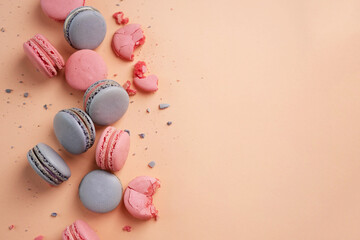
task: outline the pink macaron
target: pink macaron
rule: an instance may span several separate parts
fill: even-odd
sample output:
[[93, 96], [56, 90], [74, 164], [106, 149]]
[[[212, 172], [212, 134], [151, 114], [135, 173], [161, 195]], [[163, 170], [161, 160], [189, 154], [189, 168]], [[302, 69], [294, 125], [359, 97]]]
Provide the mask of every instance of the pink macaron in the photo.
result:
[[147, 176], [139, 176], [132, 180], [128, 185], [125, 191], [124, 196], [124, 203], [126, 208], [131, 215], [138, 219], [144, 220], [148, 220], [152, 218], [157, 218], [158, 212], [153, 204], [153, 196], [158, 188], [160, 187], [160, 181], [155, 178]]
[[60, 54], [55, 48], [42, 34], [37, 34], [33, 37], [27, 41], [23, 44], [23, 48], [26, 54], [35, 67], [41, 72], [50, 78], [57, 75], [57, 69], [60, 70], [64, 67], [64, 62], [63, 58]]
[[84, 49], [85, 50], [80, 50], [72, 54], [69, 58], [66, 63], [65, 72], [65, 77], [67, 82], [71, 87], [75, 89], [84, 91], [90, 86], [97, 81], [102, 80], [106, 78], [108, 73], [106, 64], [102, 57], [96, 52], [92, 50]]
[[76, 220], [74, 223], [67, 227], [66, 228], [63, 232], [62, 237], [63, 240], [101, 240], [98, 236], [90, 226], [85, 222], [81, 220]]
[[158, 78], [157, 76], [153, 74], [148, 76], [144, 76], [147, 71], [146, 63], [142, 61], [140, 61], [135, 64], [133, 72], [133, 81], [136, 88], [144, 92], [154, 92], [158, 90]]
[[42, 0], [40, 1], [41, 7], [42, 9], [45, 14], [52, 19], [59, 21], [64, 21], [69, 13], [74, 9], [85, 5], [85, 0]]
[[126, 161], [129, 152], [130, 144], [130, 138], [128, 133], [124, 131], [116, 129], [116, 128], [109, 126], [104, 131], [101, 136], [97, 145], [96, 152], [96, 162], [99, 167], [104, 170], [109, 170], [113, 172], [119, 171], [124, 165]]

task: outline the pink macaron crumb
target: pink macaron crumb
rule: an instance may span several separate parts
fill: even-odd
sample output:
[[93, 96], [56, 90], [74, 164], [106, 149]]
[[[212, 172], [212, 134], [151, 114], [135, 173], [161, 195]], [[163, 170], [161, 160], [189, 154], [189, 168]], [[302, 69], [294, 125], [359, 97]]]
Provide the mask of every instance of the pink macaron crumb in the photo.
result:
[[10, 231], [11, 230], [14, 229], [15, 226], [13, 225], [11, 225], [8, 227]]
[[123, 227], [122, 230], [127, 232], [131, 232], [132, 228], [131, 226], [127, 225]]
[[130, 81], [126, 81], [123, 86], [124, 90], [125, 89], [129, 96], [133, 96], [135, 95], [137, 91], [135, 89], [131, 89], [131, 83]]
[[36, 240], [43, 240], [45, 238], [41, 235], [40, 235], [35, 238], [33, 239]]
[[124, 18], [124, 13], [120, 11], [121, 12], [117, 12], [113, 14], [113, 18], [117, 21], [115, 22], [120, 25], [123, 24], [125, 25], [126, 24], [129, 22], [129, 18], [125, 17], [127, 18]]
[[145, 73], [147, 72], [147, 70], [146, 63], [143, 61], [139, 61], [135, 64], [133, 72], [133, 76], [136, 77], [143, 78]]

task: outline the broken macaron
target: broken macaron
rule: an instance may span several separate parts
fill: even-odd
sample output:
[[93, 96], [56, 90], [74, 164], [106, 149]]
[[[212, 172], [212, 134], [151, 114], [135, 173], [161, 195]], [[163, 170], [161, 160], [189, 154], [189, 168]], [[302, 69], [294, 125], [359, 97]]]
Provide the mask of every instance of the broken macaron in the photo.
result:
[[37, 34], [33, 37], [27, 41], [23, 44], [23, 48], [27, 56], [35, 67], [41, 72], [45, 74], [47, 77], [51, 78], [57, 75], [58, 71], [57, 70], [63, 69], [65, 64], [63, 58], [60, 54], [55, 48], [42, 34]]
[[157, 76], [152, 74], [153, 75], [144, 76], [147, 71], [146, 63], [142, 61], [140, 61], [135, 64], [133, 72], [133, 81], [136, 88], [144, 92], [154, 92], [158, 90], [158, 78]]
[[122, 27], [115, 32], [113, 36], [112, 43], [112, 48], [115, 54], [119, 57], [125, 60], [132, 61], [134, 57], [134, 50], [138, 47], [144, 44], [145, 40], [145, 37], [140, 25], [138, 24], [129, 24]]
[[99, 167], [104, 170], [109, 170], [113, 172], [119, 171], [124, 165], [126, 161], [129, 152], [130, 144], [130, 138], [128, 133], [124, 131], [116, 129], [116, 128], [109, 126], [104, 131], [100, 137], [96, 150], [96, 162]]
[[132, 180], [128, 185], [125, 191], [124, 196], [124, 203], [126, 208], [131, 215], [138, 219], [144, 220], [148, 220], [152, 218], [157, 218], [158, 212], [153, 204], [153, 196], [158, 188], [160, 187], [160, 181], [156, 178], [151, 177], [147, 176], [139, 176]]

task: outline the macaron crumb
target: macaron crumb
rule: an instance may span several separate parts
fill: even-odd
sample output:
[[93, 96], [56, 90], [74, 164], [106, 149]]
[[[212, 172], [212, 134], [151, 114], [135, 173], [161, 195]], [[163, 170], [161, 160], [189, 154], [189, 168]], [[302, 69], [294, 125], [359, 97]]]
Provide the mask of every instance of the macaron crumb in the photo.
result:
[[124, 90], [125, 89], [129, 96], [133, 96], [135, 95], [137, 91], [135, 89], [131, 89], [131, 83], [129, 80], [125, 82], [123, 86]]
[[54, 211], [52, 214], [51, 212], [51, 217], [56, 217], [57, 215], [56, 211], [55, 213]]
[[148, 163], [148, 167], [153, 168], [154, 167], [156, 163], [153, 161], [152, 161]]
[[170, 105], [166, 103], [161, 103], [163, 104], [159, 104], [159, 108], [160, 110], [168, 108]]
[[124, 13], [120, 11], [121, 12], [117, 12], [113, 14], [113, 18], [115, 19], [117, 24], [121, 25], [122, 24], [124, 25], [128, 23], [129, 22], [129, 18], [125, 17], [124, 19]]
[[5, 32], [5, 28], [3, 26], [1, 29], [1, 32]]
[[48, 108], [47, 104], [46, 103], [44, 106], [43, 104], [43, 107], [46, 111]]
[[30, 95], [28, 94], [30, 93], [26, 92], [22, 95], [26, 98]]
[[150, 113], [150, 109], [148, 107], [146, 110], [147, 113]]
[[145, 138], [145, 134], [143, 133], [139, 134], [138, 134], [140, 138], [143, 138], [141, 139]]
[[125, 128], [124, 132], [127, 132], [130, 137], [130, 131], [126, 129]]
[[173, 123], [170, 121], [168, 121], [167, 124], [169, 126]]
[[6, 94], [7, 93], [10, 93], [14, 90], [10, 89], [5, 89]]
[[41, 235], [40, 235], [35, 238], [33, 239], [36, 240], [43, 240], [45, 238]]
[[8, 227], [10, 231], [11, 230], [14, 229], [15, 226], [13, 225], [11, 225]]
[[132, 228], [131, 226], [127, 225], [123, 227], [122, 230], [127, 232], [131, 232]]
[[22, 125], [19, 125], [18, 128], [22, 128]]

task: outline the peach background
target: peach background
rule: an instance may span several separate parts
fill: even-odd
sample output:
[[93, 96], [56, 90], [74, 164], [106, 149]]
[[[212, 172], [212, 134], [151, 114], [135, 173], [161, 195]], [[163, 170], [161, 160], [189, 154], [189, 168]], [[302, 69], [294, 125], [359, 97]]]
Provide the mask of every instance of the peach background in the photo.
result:
[[[159, 221], [140, 222], [128, 215], [122, 205], [110, 213], [101, 215], [90, 212], [81, 205], [77, 195], [77, 187], [82, 177], [96, 166], [94, 162], [94, 148], [77, 157], [65, 152], [55, 138], [51, 121], [58, 110], [71, 107], [81, 107], [82, 93], [72, 90], [64, 81], [63, 72], [55, 79], [47, 79], [38, 73], [24, 56], [21, 44], [35, 34], [42, 33], [56, 46], [66, 59], [75, 51], [63, 39], [62, 24], [45, 17], [37, 0], [3, 0], [0, 4], [0, 21], [6, 32], [0, 32], [1, 53], [0, 62], [0, 120], [2, 166], [0, 170], [0, 239], [32, 239], [41, 233], [47, 239], [59, 239], [64, 227], [79, 218], [86, 220], [102, 239], [291, 239], [360, 239], [360, 160], [360, 1], [308, 0], [290, 1], [280, 0], [266, 1], [162, 0], [86, 1], [102, 12], [108, 24], [106, 39], [96, 51], [104, 57], [109, 69], [109, 77], [122, 83], [130, 79], [133, 64], [116, 58], [110, 47], [111, 36], [118, 27], [110, 16], [116, 11], [123, 10], [132, 23], [141, 23], [147, 37], [145, 45], [136, 54], [135, 60], [146, 60], [151, 73], [156, 73], [160, 77], [159, 91], [152, 95], [137, 94], [124, 117], [114, 125], [119, 128], [131, 130], [131, 153], [123, 170], [116, 174], [125, 186], [134, 176], [147, 175], [159, 177], [163, 183], [154, 200], [160, 214]], [[69, 181], [56, 188], [49, 187], [30, 168], [26, 160], [26, 152], [38, 142], [44, 142], [59, 150], [73, 172]], [[162, 112], [157, 109], [158, 103], [168, 102], [172, 106]], [[129, 233], [120, 230], [125, 225], [132, 225], [133, 231]], [[152, 160], [156, 161], [156, 167], [150, 170], [146, 164]], [[146, 133], [145, 139], [139, 139], [137, 133]], [[6, 88], [15, 89], [11, 94], [4, 93]], [[52, 104], [47, 111], [42, 108], [44, 104]], [[49, 216], [52, 212], [58, 212], [56, 219]], [[14, 230], [7, 230], [10, 224], [15, 224]], [[24, 92], [29, 92], [29, 98], [22, 97]], [[166, 121], [173, 121], [173, 126], [167, 126]], [[97, 138], [103, 129], [98, 127]], [[149, 106], [151, 114], [144, 112]]]

